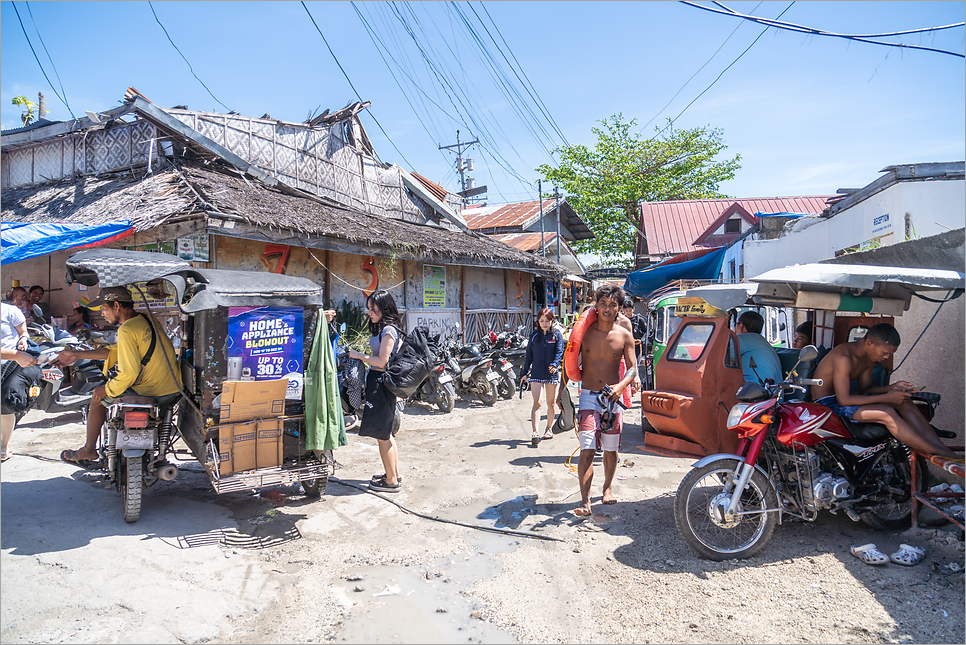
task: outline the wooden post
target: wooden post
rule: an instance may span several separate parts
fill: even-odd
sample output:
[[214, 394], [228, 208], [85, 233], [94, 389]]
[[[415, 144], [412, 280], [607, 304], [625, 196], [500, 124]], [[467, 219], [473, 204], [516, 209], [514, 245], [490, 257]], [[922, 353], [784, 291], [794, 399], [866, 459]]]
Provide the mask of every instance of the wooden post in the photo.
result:
[[325, 262], [324, 283], [324, 297], [327, 304], [327, 308], [334, 308], [335, 304], [332, 300], [331, 289], [331, 275], [329, 250], [325, 248], [324, 253]]
[[466, 328], [465, 290], [466, 285], [465, 276], [465, 266], [460, 266], [461, 276], [460, 305], [460, 312], [461, 328], [464, 332]]

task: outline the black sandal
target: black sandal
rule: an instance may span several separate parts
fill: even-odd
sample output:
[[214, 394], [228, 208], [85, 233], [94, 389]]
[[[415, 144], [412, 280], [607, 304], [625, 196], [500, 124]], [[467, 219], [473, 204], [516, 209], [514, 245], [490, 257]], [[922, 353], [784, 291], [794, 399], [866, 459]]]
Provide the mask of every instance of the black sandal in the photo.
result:
[[[383, 474], [373, 475], [370, 482], [380, 482], [378, 481], [385, 482], [386, 480], [386, 475], [384, 472]], [[397, 477], [397, 483], [402, 483], [403, 478], [400, 474]]]
[[370, 490], [381, 492], [394, 493], [400, 492], [400, 484], [391, 485], [384, 480], [377, 480], [379, 481], [370, 482], [369, 485]]

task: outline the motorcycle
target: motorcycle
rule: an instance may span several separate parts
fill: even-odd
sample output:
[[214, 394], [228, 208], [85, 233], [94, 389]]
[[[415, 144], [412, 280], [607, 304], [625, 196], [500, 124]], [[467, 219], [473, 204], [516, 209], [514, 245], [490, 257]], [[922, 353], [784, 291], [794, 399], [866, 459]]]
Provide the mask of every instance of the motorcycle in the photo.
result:
[[497, 394], [503, 399], [512, 399], [517, 390], [518, 372], [522, 367], [526, 353], [526, 340], [519, 336], [519, 328], [516, 333], [509, 331], [507, 325], [507, 329], [499, 334], [493, 331], [488, 334], [480, 344], [481, 354], [492, 359], [500, 378], [496, 383]]
[[144, 487], [150, 487], [160, 480], [172, 481], [178, 476], [179, 468], [167, 461], [166, 456], [177, 438], [172, 432], [177, 427], [172, 423], [176, 407], [181, 395], [177, 394], [171, 402], [160, 404], [151, 398], [134, 396], [121, 397], [109, 407], [105, 423], [102, 427], [101, 445], [102, 459], [106, 464], [109, 479], [117, 487], [122, 497], [123, 519], [132, 524], [139, 518]]
[[491, 368], [494, 359], [483, 356], [478, 345], [470, 344], [462, 344], [463, 333], [455, 327], [452, 333], [445, 343], [444, 355], [447, 365], [447, 370], [452, 377], [456, 392], [462, 396], [470, 394], [475, 394], [485, 406], [491, 406], [495, 404], [497, 397], [497, 390], [496, 383], [500, 381], [501, 376]]
[[57, 367], [52, 365], [60, 351], [67, 347], [90, 349], [80, 339], [69, 333], [46, 324], [32, 324], [28, 326], [34, 345], [27, 351], [37, 357], [37, 365], [42, 369], [42, 378], [33, 407], [43, 412], [54, 413], [81, 410], [86, 423], [87, 405], [90, 401], [93, 388], [86, 385], [90, 376], [101, 373], [102, 361], [80, 360], [68, 368]]
[[[822, 380], [796, 377], [794, 369], [786, 380], [777, 384], [744, 383], [737, 392], [738, 403], [731, 408], [726, 427], [741, 437], [736, 454], [714, 454], [699, 460], [681, 482], [677, 492], [674, 509], [677, 528], [689, 547], [698, 555], [713, 560], [744, 559], [756, 554], [765, 546], [785, 514], [811, 523], [823, 509], [835, 514], [841, 511], [854, 521], [861, 521], [878, 530], [901, 528], [910, 518], [912, 492], [922, 490], [926, 463], [920, 458], [919, 481], [911, 481], [911, 449], [897, 441], [883, 425], [858, 423], [842, 419], [825, 406], [793, 398], [795, 392], [804, 393], [807, 385], [822, 385]], [[810, 345], [801, 350], [797, 365], [817, 359], [817, 347]]]

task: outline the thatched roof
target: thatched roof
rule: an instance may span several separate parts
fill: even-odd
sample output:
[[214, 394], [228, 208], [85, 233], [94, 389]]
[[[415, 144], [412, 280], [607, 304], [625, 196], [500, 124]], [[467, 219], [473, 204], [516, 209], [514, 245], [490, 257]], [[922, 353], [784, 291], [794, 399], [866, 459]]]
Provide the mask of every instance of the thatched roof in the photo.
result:
[[557, 277], [567, 272], [563, 266], [487, 238], [427, 225], [421, 225], [332, 206], [310, 196], [293, 196], [242, 177], [237, 171], [216, 164], [180, 163], [176, 167], [169, 164], [147, 176], [143, 170], [96, 176], [84, 176], [73, 180], [7, 190], [2, 193], [2, 217], [4, 221], [101, 223], [129, 218], [139, 233], [172, 222], [195, 222], [200, 229], [219, 235], [269, 240], [294, 245], [458, 265], [507, 267]]

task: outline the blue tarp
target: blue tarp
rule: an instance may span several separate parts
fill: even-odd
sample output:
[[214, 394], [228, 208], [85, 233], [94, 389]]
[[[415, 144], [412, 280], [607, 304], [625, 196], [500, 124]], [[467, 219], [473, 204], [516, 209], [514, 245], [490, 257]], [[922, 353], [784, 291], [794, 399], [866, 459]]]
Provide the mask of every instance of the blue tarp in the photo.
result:
[[682, 279], [718, 279], [727, 246], [707, 254], [694, 260], [672, 264], [660, 263], [628, 274], [623, 289], [629, 294], [636, 297], [645, 298], [654, 291], [672, 281]]
[[133, 233], [134, 229], [129, 220], [121, 220], [99, 225], [90, 225], [67, 223], [42, 223], [2, 222], [2, 233], [0, 237], [2, 244], [2, 260], [0, 264], [4, 265], [55, 252], [95, 244], [99, 242], [104, 243], [125, 237]]

